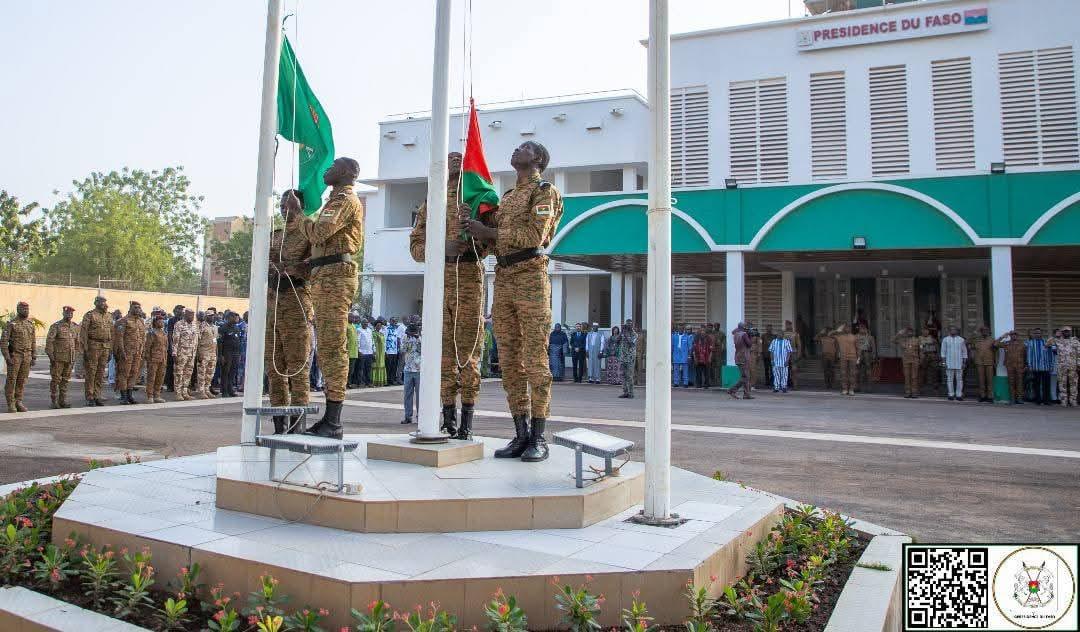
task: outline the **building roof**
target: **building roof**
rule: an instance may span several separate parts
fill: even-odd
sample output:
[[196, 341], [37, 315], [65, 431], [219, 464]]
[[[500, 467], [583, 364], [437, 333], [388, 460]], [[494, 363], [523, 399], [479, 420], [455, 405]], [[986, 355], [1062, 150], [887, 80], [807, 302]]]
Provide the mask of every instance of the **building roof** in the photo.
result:
[[[639, 102], [642, 106], [647, 107], [647, 100], [633, 88], [602, 91], [577, 93], [495, 102], [477, 104], [478, 111], [488, 113], [544, 107], [556, 105], [570, 105], [578, 103], [593, 102], [631, 98]], [[391, 114], [380, 121], [380, 125], [405, 121], [421, 121], [430, 119], [430, 110]], [[451, 116], [462, 116], [467, 111], [464, 107], [451, 108]]]

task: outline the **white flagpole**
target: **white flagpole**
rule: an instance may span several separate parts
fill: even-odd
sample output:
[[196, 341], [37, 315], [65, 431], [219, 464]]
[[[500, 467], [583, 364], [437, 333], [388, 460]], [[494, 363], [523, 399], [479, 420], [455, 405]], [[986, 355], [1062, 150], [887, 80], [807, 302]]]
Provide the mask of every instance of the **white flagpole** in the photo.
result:
[[[275, 159], [275, 140], [277, 129], [277, 92], [280, 54], [282, 43], [282, 0], [268, 0], [268, 8], [263, 72], [256, 194], [254, 213], [253, 240], [249, 287], [249, 316], [243, 404], [245, 409], [255, 408], [261, 405], [264, 368], [268, 259], [271, 209], [273, 202], [273, 190]], [[255, 443], [256, 429], [255, 416], [244, 413], [242, 422], [241, 443], [250, 445]]]
[[648, 46], [648, 94], [650, 110], [650, 149], [648, 197], [647, 334], [645, 463], [646, 467], [645, 494], [643, 521], [653, 525], [670, 521], [671, 395], [671, 358], [670, 353], [672, 281], [671, 270], [670, 98], [668, 0], [650, 0], [650, 26]]
[[422, 357], [420, 383], [418, 429], [413, 441], [420, 443], [446, 442], [446, 437], [440, 430], [440, 390], [443, 318], [446, 212], [457, 212], [446, 208], [447, 180], [447, 157], [449, 142], [449, 80], [451, 0], [437, 0], [432, 90], [431, 140], [427, 198], [426, 205], [427, 214], [422, 321]]

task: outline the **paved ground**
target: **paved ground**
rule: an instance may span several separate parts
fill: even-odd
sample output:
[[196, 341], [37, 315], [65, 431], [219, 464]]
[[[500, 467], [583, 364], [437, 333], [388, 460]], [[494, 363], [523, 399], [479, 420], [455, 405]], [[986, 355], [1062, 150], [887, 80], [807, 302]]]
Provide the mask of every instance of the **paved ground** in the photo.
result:
[[[1056, 407], [1008, 406], [877, 396], [849, 398], [823, 393], [762, 394], [753, 401], [733, 401], [719, 391], [677, 390], [673, 394], [673, 464], [706, 475], [721, 471], [729, 478], [762, 489], [831, 508], [911, 533], [920, 541], [1076, 541], [1080, 534], [1080, 410]], [[201, 453], [237, 441], [239, 433], [239, 400], [32, 413], [0, 416], [0, 483], [83, 469], [88, 456], [119, 458], [126, 450], [147, 458]], [[618, 400], [619, 387], [563, 384], [554, 387], [552, 430], [581, 424], [643, 443], [644, 399]], [[352, 392], [344, 414], [348, 432], [400, 431], [400, 391]], [[478, 404], [477, 432], [493, 436], [510, 436], [506, 406], [499, 383], [489, 383]], [[47, 381], [33, 379], [26, 403], [47, 402]]]

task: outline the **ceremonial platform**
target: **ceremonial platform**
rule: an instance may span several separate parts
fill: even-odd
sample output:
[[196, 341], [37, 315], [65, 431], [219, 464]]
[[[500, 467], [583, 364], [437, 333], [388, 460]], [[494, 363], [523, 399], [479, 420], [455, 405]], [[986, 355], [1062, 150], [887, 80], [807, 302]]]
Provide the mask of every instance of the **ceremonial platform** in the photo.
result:
[[[675, 468], [671, 470], [672, 510], [686, 521], [674, 527], [649, 527], [627, 521], [641, 510], [644, 464], [627, 462], [616, 476], [575, 488], [573, 449], [552, 445], [550, 460], [539, 463], [492, 459], [493, 450], [505, 444], [505, 439], [476, 438], [484, 453], [481, 459], [440, 467], [368, 458], [368, 443], [397, 444], [402, 436], [350, 435], [359, 447], [345, 459], [345, 494], [269, 481], [269, 452], [266, 448], [230, 446], [215, 453], [90, 471], [53, 520], [55, 539], [74, 532], [96, 545], [152, 550], [159, 584], [166, 584], [180, 568], [199, 563], [206, 583], [244, 594], [256, 589], [260, 574], [273, 574], [292, 604], [330, 609], [329, 628], [349, 624], [349, 608], [364, 610], [374, 599], [383, 599], [400, 611], [433, 601], [458, 616], [461, 628], [484, 625], [483, 605], [498, 588], [515, 595], [529, 617], [530, 629], [552, 629], [558, 625], [554, 583], [578, 585], [589, 580], [590, 591], [605, 595], [602, 625], [615, 625], [637, 590], [660, 624], [681, 624], [686, 615], [685, 584], [708, 585], [715, 575], [714, 593], [745, 573], [745, 556], [783, 514], [783, 502], [766, 494]], [[313, 486], [338, 468], [335, 461], [319, 456], [298, 467], [303, 455], [278, 452], [278, 472], [296, 467], [289, 480]], [[602, 467], [602, 460], [586, 456], [586, 463]]]

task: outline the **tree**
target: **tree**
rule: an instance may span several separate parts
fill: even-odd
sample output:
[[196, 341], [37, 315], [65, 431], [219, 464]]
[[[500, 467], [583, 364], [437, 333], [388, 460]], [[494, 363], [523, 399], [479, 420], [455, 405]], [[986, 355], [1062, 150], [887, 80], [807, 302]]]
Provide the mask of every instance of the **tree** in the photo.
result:
[[73, 182], [74, 189], [67, 197], [45, 213], [50, 231], [56, 240], [56, 252], [41, 261], [40, 269], [47, 272], [86, 275], [128, 280], [136, 287], [154, 290], [195, 288], [199, 274], [194, 264], [201, 250], [206, 223], [197, 212], [203, 198], [189, 193], [190, 182], [180, 167], [168, 167], [161, 171], [149, 171], [124, 169], [108, 173], [94, 172], [86, 180]]
[[31, 263], [49, 254], [53, 245], [53, 240], [46, 229], [44, 218], [29, 219], [39, 206], [36, 202], [21, 206], [17, 198], [0, 189], [0, 274], [6, 275], [28, 271]]

